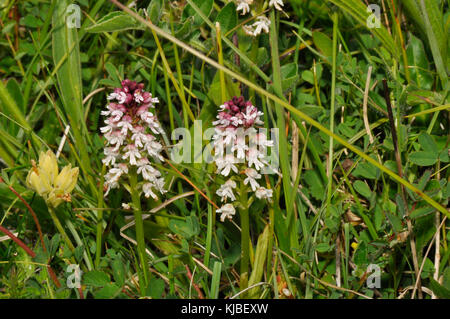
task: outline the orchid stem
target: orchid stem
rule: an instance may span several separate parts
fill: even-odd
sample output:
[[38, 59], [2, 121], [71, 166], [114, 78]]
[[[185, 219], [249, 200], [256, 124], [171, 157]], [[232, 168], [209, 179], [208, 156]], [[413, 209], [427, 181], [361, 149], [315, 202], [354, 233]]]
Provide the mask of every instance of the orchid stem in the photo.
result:
[[[97, 219], [96, 242], [96, 249], [95, 264], [95, 268], [98, 269], [100, 262], [101, 255], [102, 251], [102, 246], [103, 224], [103, 211], [104, 210], [100, 209], [97, 212]], [[103, 165], [102, 170], [102, 172], [100, 182], [100, 187], [98, 197], [98, 207], [101, 208], [103, 207], [103, 192], [104, 178], [106, 167], [107, 166]]]
[[137, 176], [136, 169], [131, 169], [129, 176], [133, 208], [134, 215], [135, 219], [136, 233], [136, 239], [138, 248], [138, 252], [142, 270], [144, 278], [143, 279], [143, 285], [140, 284], [142, 294], [148, 286], [149, 278], [148, 260], [146, 252], [144, 234], [144, 226], [143, 222], [142, 215], [141, 205], [139, 192], [137, 186]]
[[249, 222], [248, 199], [247, 192], [247, 188], [242, 181], [240, 199], [241, 203], [240, 211], [241, 227], [241, 257], [240, 290], [242, 291], [247, 288], [248, 284], [249, 270], [249, 247], [250, 241]]

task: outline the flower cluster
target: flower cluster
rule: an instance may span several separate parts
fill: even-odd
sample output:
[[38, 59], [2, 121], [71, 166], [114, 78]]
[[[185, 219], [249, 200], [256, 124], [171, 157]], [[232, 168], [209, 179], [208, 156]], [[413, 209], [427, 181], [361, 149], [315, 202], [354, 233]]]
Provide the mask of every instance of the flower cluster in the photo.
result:
[[[236, 97], [220, 106], [216, 121], [212, 122], [215, 127], [215, 133], [213, 137], [215, 150], [214, 160], [217, 167], [217, 172], [226, 177], [233, 171], [232, 177], [219, 188], [216, 193], [221, 199], [223, 203], [237, 200], [233, 190], [237, 187], [236, 181], [240, 181], [255, 193], [255, 196], [260, 199], [270, 199], [272, 196], [272, 190], [261, 187], [258, 181], [261, 177], [260, 171], [268, 166], [266, 159], [267, 147], [274, 147], [274, 142], [267, 139], [265, 134], [256, 130], [255, 126], [264, 124], [260, 117], [264, 114], [256, 108], [250, 101], [245, 101], [243, 96]], [[231, 219], [235, 212], [233, 204], [226, 204], [216, 211], [221, 214], [221, 220], [224, 221], [226, 217]]]
[[[256, 36], [260, 34], [264, 31], [265, 33], [269, 33], [270, 20], [264, 15], [257, 15], [256, 20], [254, 23], [248, 25], [244, 25], [243, 28], [247, 35]], [[241, 15], [245, 15], [250, 12], [252, 15], [256, 15], [250, 8], [254, 1], [255, 0], [236, 0], [237, 7], [236, 8], [237, 12], [240, 12]], [[282, 0], [269, 0], [269, 6], [281, 11], [284, 4]], [[267, 7], [267, 3], [264, 1], [263, 8]]]
[[41, 196], [43, 197], [47, 204], [55, 208], [64, 201], [70, 202], [71, 198], [70, 194], [76, 185], [79, 172], [78, 167], [72, 168], [70, 164], [66, 166], [58, 173], [58, 167], [56, 155], [51, 151], [49, 149], [46, 153], [42, 152], [40, 153], [38, 166], [33, 160], [32, 163], [32, 167], [27, 176], [26, 181], [27, 186], [37, 192]]
[[118, 187], [120, 178], [129, 173], [129, 169], [133, 168], [143, 179], [142, 190], [145, 196], [157, 199], [156, 190], [162, 194], [166, 192], [164, 188], [164, 179], [156, 168], [151, 165], [150, 158], [164, 160], [160, 153], [163, 147], [158, 141], [157, 136], [163, 132], [157, 117], [149, 110], [154, 108], [154, 104], [159, 102], [157, 98], [152, 97], [151, 93], [144, 91], [144, 85], [127, 79], [122, 81], [122, 88], [117, 88], [107, 98], [110, 102], [101, 114], [106, 117], [105, 126], [100, 129], [107, 141], [104, 151], [105, 157], [102, 161], [110, 169], [105, 176], [106, 196], [110, 190]]

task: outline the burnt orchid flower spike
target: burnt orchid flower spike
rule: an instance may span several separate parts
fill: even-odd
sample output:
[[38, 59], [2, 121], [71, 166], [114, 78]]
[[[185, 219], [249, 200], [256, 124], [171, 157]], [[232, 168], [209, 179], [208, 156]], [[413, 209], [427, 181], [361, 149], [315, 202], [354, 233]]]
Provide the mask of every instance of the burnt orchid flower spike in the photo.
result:
[[[234, 97], [219, 107], [217, 118], [213, 123], [215, 127], [215, 133], [213, 137], [215, 150], [214, 160], [217, 167], [217, 172], [226, 177], [230, 176], [228, 180], [224, 184], [220, 186], [216, 193], [224, 204], [216, 213], [221, 213], [221, 220], [231, 219], [235, 212], [234, 206], [230, 203], [225, 203], [229, 201], [233, 202], [237, 200], [234, 192], [237, 186], [236, 180], [242, 182], [249, 188], [243, 191], [253, 191], [258, 199], [271, 199], [273, 191], [260, 186], [258, 181], [261, 177], [260, 171], [268, 165], [264, 157], [266, 152], [267, 147], [274, 147], [273, 141], [267, 139], [265, 133], [257, 133], [256, 126], [265, 124], [261, 119], [263, 113], [256, 108], [250, 101], [246, 101], [244, 96]], [[227, 151], [231, 149], [231, 153]]]
[[161, 174], [152, 164], [151, 159], [164, 160], [160, 154], [162, 147], [158, 140], [162, 130], [156, 115], [149, 110], [154, 108], [154, 104], [159, 103], [158, 98], [154, 98], [151, 93], [144, 91], [144, 84], [126, 79], [121, 82], [122, 87], [116, 89], [106, 98], [110, 101], [107, 106], [101, 113], [105, 118], [105, 126], [100, 129], [107, 142], [104, 151], [105, 158], [101, 161], [109, 168], [105, 176], [106, 197], [110, 190], [119, 187], [121, 178], [125, 178], [129, 172], [130, 167], [135, 166], [138, 175], [142, 177], [143, 183], [139, 184], [145, 196], [157, 199], [156, 190], [163, 195], [166, 191], [164, 187], [164, 179]]

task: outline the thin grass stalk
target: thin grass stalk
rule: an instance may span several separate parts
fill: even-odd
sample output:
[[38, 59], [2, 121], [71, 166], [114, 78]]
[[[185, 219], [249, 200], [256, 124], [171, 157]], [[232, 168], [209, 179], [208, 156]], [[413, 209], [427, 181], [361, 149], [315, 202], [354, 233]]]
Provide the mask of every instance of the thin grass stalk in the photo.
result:
[[[250, 59], [236, 46], [226, 37], [224, 37], [223, 42], [235, 52], [245, 64], [257, 74], [266, 82], [270, 82], [271, 81], [269, 77]], [[211, 29], [214, 29], [214, 25], [212, 21], [208, 19], [208, 18], [192, 0], [186, 0], [192, 7], [196, 12], [205, 22]], [[115, 2], [115, 0], [111, 2]]]
[[173, 107], [171, 99], [171, 95], [170, 88], [168, 80], [168, 77], [166, 72], [162, 72], [164, 73], [164, 80], [166, 93], [167, 99], [167, 103], [169, 114], [169, 119], [171, 131], [173, 131], [175, 128], [174, 124]]
[[[216, 21], [216, 34], [217, 40], [218, 58], [219, 64], [223, 66], [224, 64], [223, 57], [222, 40], [220, 23]], [[222, 104], [227, 99], [226, 96], [226, 87], [225, 78], [223, 70], [219, 70], [219, 76], [221, 88], [221, 92]]]
[[[287, 142], [287, 138], [285, 120], [285, 113], [280, 104], [275, 101], [275, 107], [277, 118], [277, 126], [280, 132], [279, 141], [279, 145], [280, 161], [282, 174], [284, 195], [286, 207], [288, 207], [291, 200], [292, 193], [290, 191], [291, 178]], [[270, 18], [271, 22], [269, 35], [271, 44], [272, 67], [273, 71], [273, 86], [276, 93], [279, 97], [282, 97], [281, 69], [280, 64], [278, 48], [277, 23], [275, 10], [273, 9], [270, 13]], [[289, 215], [286, 220], [290, 220]]]
[[[189, 108], [188, 104], [186, 101], [186, 97], [184, 87], [182, 74], [181, 65], [178, 52], [178, 49], [175, 43], [173, 43], [173, 48], [175, 61], [178, 80], [180, 88], [181, 96], [181, 98], [183, 106], [183, 116], [184, 124], [186, 128], [190, 126], [189, 125], [188, 113], [186, 109]], [[167, 76], [166, 71], [165, 69], [164, 73], [165, 79]], [[172, 32], [173, 34], [173, 24], [171, 24]], [[168, 100], [170, 100], [170, 96], [169, 95]]]
[[[330, 117], [330, 132], [334, 134], [334, 126], [335, 104], [336, 76], [337, 52], [337, 44], [338, 36], [337, 38], [338, 22], [338, 17], [337, 13], [334, 13], [332, 18], [333, 20], [333, 34], [332, 55], [333, 53], [332, 62], [332, 82], [331, 86]], [[327, 212], [328, 216], [330, 215], [333, 179], [333, 162], [334, 144], [334, 140], [330, 135], [329, 142], [329, 151], [327, 173], [328, 180], [327, 195], [327, 202], [326, 200], [327, 208]]]
[[[167, 74], [170, 78], [171, 79], [176, 91], [178, 93], [182, 103], [183, 111], [185, 113], [190, 117], [192, 122], [196, 121], [195, 120], [195, 117], [187, 104], [187, 102], [185, 98], [185, 96], [180, 86], [183, 86], [183, 83], [178, 84], [171, 70], [163, 49], [160, 42], [156, 32], [153, 30], [151, 30], [160, 55], [163, 62], [164, 68], [164, 72], [167, 72]], [[145, 20], [143, 20], [150, 24], [152, 23]], [[188, 127], [188, 125], [185, 126]]]

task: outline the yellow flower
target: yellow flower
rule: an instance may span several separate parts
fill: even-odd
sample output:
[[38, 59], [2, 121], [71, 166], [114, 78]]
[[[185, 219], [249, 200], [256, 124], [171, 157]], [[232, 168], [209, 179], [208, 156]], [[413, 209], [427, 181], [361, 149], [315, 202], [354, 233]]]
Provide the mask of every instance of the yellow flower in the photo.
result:
[[72, 168], [70, 163], [69, 165], [65, 166], [56, 178], [54, 184], [55, 187], [64, 191], [64, 193], [70, 193], [74, 188], [76, 184], [79, 171], [78, 167]]
[[28, 187], [32, 189], [42, 196], [47, 203], [55, 208], [64, 201], [70, 201], [71, 199], [70, 194], [76, 184], [79, 172], [78, 167], [72, 168], [70, 164], [64, 167], [58, 175], [58, 166], [56, 157], [53, 152], [49, 150], [45, 153], [41, 151], [39, 158], [39, 163], [36, 167], [36, 163], [32, 161], [32, 167], [28, 174], [26, 181]]
[[351, 248], [352, 247], [355, 252], [356, 250], [357, 249], [359, 244], [356, 242], [352, 242], [351, 244]]
[[56, 207], [64, 201], [70, 201], [70, 194], [65, 194], [59, 189], [53, 189], [49, 194], [47, 198], [47, 203], [54, 207]]
[[28, 187], [34, 189], [39, 195], [43, 196], [49, 192], [51, 191], [51, 186], [48, 180], [44, 178], [44, 179], [41, 178], [41, 174], [39, 169], [35, 167], [33, 167], [29, 172], [26, 181]]
[[57, 160], [55, 154], [51, 151], [49, 150], [45, 153], [41, 152], [39, 158], [39, 167], [41, 171], [40, 174], [44, 174], [48, 180], [50, 184], [53, 184], [57, 175], [58, 175], [58, 169]]

